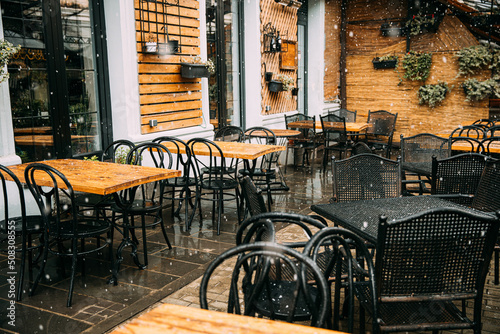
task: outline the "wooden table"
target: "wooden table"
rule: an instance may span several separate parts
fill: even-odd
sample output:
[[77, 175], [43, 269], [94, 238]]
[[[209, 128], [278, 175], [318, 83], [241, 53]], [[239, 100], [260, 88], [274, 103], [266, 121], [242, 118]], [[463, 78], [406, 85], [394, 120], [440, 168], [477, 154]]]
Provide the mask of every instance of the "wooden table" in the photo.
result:
[[[369, 123], [353, 122], [345, 122], [347, 132], [360, 132], [365, 130], [369, 127]], [[296, 121], [287, 124], [288, 128], [300, 128], [309, 129], [313, 128], [312, 121], [306, 120], [301, 121]], [[332, 130], [342, 130], [342, 122], [324, 122], [326, 128]], [[316, 121], [315, 128], [318, 130], [322, 130], [321, 121]]]
[[[19, 136], [15, 136], [14, 138], [17, 145], [25, 146], [29, 146], [33, 145], [38, 146], [53, 146], [54, 144], [53, 135], [21, 135]], [[95, 140], [96, 136], [72, 135], [71, 138], [72, 142], [79, 141]]]
[[163, 304], [154, 308], [129, 322], [119, 326], [110, 334], [127, 334], [182, 333], [189, 334], [202, 333], [211, 334], [234, 333], [265, 334], [285, 334], [289, 333], [312, 334], [340, 334], [341, 332], [264, 319], [212, 311], [192, 307], [188, 307], [169, 304]]
[[[124, 205], [122, 200], [117, 192], [147, 183], [175, 177], [181, 177], [182, 171], [150, 167], [94, 161], [90, 161], [71, 159], [58, 159], [42, 161], [41, 162], [54, 168], [64, 174], [75, 191], [103, 195], [113, 194], [118, 205]], [[124, 234], [117, 252], [117, 269], [123, 258], [120, 254], [124, 247], [131, 246], [132, 248], [131, 254], [136, 264], [141, 267], [137, 255], [137, 245], [133, 243], [128, 234]], [[31, 163], [26, 163], [7, 167], [19, 178], [21, 182], [26, 183], [24, 175], [25, 168]], [[36, 172], [37, 181], [39, 186], [47, 186], [51, 187], [53, 183], [46, 173], [40, 173], [38, 178]], [[116, 282], [116, 277], [112, 277], [111, 282]], [[60, 187], [65, 186], [60, 181]], [[127, 219], [126, 214], [123, 219]]]
[[[452, 150], [461, 151], [465, 151], [469, 152], [471, 148], [470, 144], [461, 142], [457, 142], [452, 144]], [[492, 153], [500, 153], [500, 142], [493, 142], [489, 147], [489, 152]], [[474, 146], [477, 150], [477, 146], [474, 142]]]
[[22, 134], [50, 134], [52, 131], [52, 127], [48, 126], [44, 126], [42, 127], [38, 127], [18, 128], [14, 128], [14, 133], [15, 135]]

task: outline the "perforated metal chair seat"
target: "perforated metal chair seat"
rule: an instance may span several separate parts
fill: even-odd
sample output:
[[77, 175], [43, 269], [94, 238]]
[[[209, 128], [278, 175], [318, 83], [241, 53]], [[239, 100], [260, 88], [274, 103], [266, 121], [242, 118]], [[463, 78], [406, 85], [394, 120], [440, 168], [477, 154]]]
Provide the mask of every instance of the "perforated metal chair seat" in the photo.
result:
[[232, 179], [226, 179], [220, 180], [210, 179], [212, 180], [206, 179], [208, 180], [203, 180], [200, 184], [203, 189], [214, 190], [225, 190], [234, 189], [238, 186], [238, 182], [236, 180]]

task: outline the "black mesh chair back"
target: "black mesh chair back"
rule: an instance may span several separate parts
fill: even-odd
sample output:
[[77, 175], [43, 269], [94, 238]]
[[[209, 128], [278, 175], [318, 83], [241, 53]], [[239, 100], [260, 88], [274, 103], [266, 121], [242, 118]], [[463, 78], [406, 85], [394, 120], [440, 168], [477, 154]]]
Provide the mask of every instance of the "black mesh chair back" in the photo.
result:
[[[369, 257], [366, 257], [370, 279], [368, 283], [362, 282], [353, 285], [362, 306], [370, 311], [373, 317], [373, 329], [375, 333], [382, 331], [399, 331], [436, 330], [473, 328], [475, 333], [480, 333], [483, 291], [494, 244], [498, 234], [499, 222], [498, 216], [476, 213], [460, 209], [443, 208], [430, 210], [399, 220], [388, 221], [386, 217], [381, 216], [378, 231], [375, 266]], [[473, 319], [467, 318], [466, 313], [454, 305], [461, 300], [465, 306], [465, 300], [473, 301]]]
[[486, 130], [495, 124], [494, 123], [492, 120], [488, 119], [479, 119], [475, 121], [471, 124], [474, 125], [479, 126]]
[[[0, 243], [3, 243], [2, 250], [7, 254], [9, 250], [14, 250], [21, 253], [19, 272], [19, 279], [17, 289], [17, 301], [20, 301], [22, 297], [26, 259], [28, 254], [28, 262], [30, 273], [32, 272], [32, 253], [34, 249], [41, 247], [41, 242], [33, 244], [32, 241], [34, 235], [41, 235], [43, 232], [43, 222], [41, 214], [27, 214], [26, 209], [26, 202], [22, 185], [18, 178], [6, 167], [0, 164], [0, 202], [3, 206], [0, 209]], [[13, 236], [12, 235], [21, 240], [13, 243], [9, 236]], [[11, 273], [17, 270], [10, 268]], [[14, 263], [10, 261], [9, 265]], [[17, 265], [17, 261], [13, 261]]]
[[485, 138], [480, 142], [483, 146], [483, 150], [484, 154], [497, 158], [500, 157], [499, 150], [500, 152], [500, 136], [492, 136], [494, 137], [489, 137]]
[[334, 109], [328, 110], [328, 114], [332, 114], [337, 116], [345, 118], [345, 121], [348, 122], [356, 122], [357, 111], [349, 111], [348, 109], [342, 108], [338, 108], [340, 109]]
[[[307, 116], [303, 114], [299, 113], [297, 114], [289, 115], [285, 115], [285, 123], [287, 129], [297, 130], [301, 132], [301, 135], [293, 138], [293, 145], [288, 144], [285, 161], [289, 160], [288, 159], [288, 148], [297, 149], [303, 149], [302, 160], [302, 168], [306, 163], [310, 165], [309, 155], [314, 152], [315, 149], [322, 145], [324, 141], [321, 135], [316, 134], [316, 116]], [[297, 121], [306, 121], [310, 122], [312, 126], [309, 128], [295, 128], [289, 124]], [[295, 159], [294, 155], [294, 164], [296, 167]]]
[[301, 132], [303, 134], [297, 139], [303, 139], [312, 138], [316, 135], [316, 131], [315, 126], [309, 129], [299, 128], [295, 128], [289, 127], [289, 123], [300, 121], [308, 121], [313, 122], [314, 125], [316, 120], [315, 116], [307, 116], [303, 114], [299, 113], [296, 114], [290, 115], [285, 115], [285, 120], [286, 128], [288, 129], [297, 130]]
[[[199, 186], [197, 190], [197, 196], [198, 200], [208, 200], [213, 202], [212, 219], [214, 222], [216, 210], [217, 212], [217, 234], [220, 235], [220, 227], [223, 207], [223, 203], [235, 199], [237, 207], [238, 221], [240, 221], [239, 196], [238, 182], [234, 176], [230, 176], [225, 172], [227, 169], [226, 160], [220, 147], [214, 142], [210, 140], [202, 138], [193, 138], [186, 143], [192, 155], [196, 174], [198, 179]], [[235, 191], [234, 195], [228, 191]], [[218, 210], [215, 209], [215, 204], [217, 204]], [[200, 213], [200, 219], [202, 219], [201, 211]], [[211, 192], [206, 194], [203, 191]], [[205, 171], [212, 171], [208, 173]]]
[[261, 189], [257, 188], [252, 180], [249, 176], [245, 176], [240, 179], [241, 192], [244, 199], [249, 212], [250, 216], [253, 216], [262, 213], [268, 212], [262, 193]]
[[419, 134], [409, 137], [405, 137], [401, 135], [400, 143], [401, 149], [401, 159], [402, 163], [409, 162], [415, 163], [424, 162], [430, 163], [433, 155], [440, 159], [446, 158], [451, 156], [451, 146], [449, 138], [444, 138], [428, 133], [422, 133], [424, 134]]
[[432, 163], [431, 194], [436, 195], [457, 203], [466, 205], [470, 205], [475, 194], [484, 168], [486, 164], [487, 157], [481, 154], [473, 153], [463, 153], [444, 159], [437, 159], [433, 158]]
[[[164, 136], [153, 139], [153, 142], [167, 146], [167, 148], [172, 147], [169, 151], [171, 151], [173, 157], [171, 169], [182, 170], [182, 176], [164, 180], [163, 183], [166, 189], [164, 189], [164, 199], [171, 201], [172, 207], [171, 214], [178, 216], [182, 205], [184, 204], [186, 224], [186, 228], [189, 229], [191, 223], [195, 213], [198, 202], [196, 200], [194, 203], [191, 214], [189, 214], [189, 207], [192, 200], [196, 198], [196, 190], [192, 188], [197, 186], [197, 178], [194, 169], [192, 157], [189, 148], [185, 142], [175, 137]], [[175, 201], [179, 201], [179, 205], [177, 210], [174, 210]]]
[[367, 141], [368, 145], [374, 150], [385, 150], [386, 156], [389, 159], [392, 147], [393, 136], [397, 119], [397, 113], [394, 114], [384, 110], [379, 110], [377, 111], [368, 111], [368, 117], [367, 122], [369, 125], [366, 131]]
[[[43, 258], [39, 272], [34, 282], [30, 295], [33, 294], [41, 278], [44, 274], [45, 266], [49, 252], [57, 256], [71, 258], [71, 271], [70, 286], [67, 301], [67, 307], [71, 306], [78, 257], [83, 257], [92, 253], [100, 253], [107, 247], [114, 280], [116, 283], [116, 276], [111, 236], [112, 228], [111, 224], [106, 220], [93, 217], [83, 217], [78, 215], [73, 188], [65, 176], [55, 168], [41, 163], [32, 163], [25, 169], [25, 177], [28, 187], [33, 195], [42, 214], [45, 229]], [[48, 206], [44, 199], [47, 194], [39, 184], [37, 180], [42, 177], [50, 182], [53, 196], [52, 207]], [[86, 243], [86, 238], [98, 238], [100, 242]], [[67, 245], [63, 246], [66, 241]]]
[[484, 212], [494, 212], [500, 210], [500, 192], [499, 188], [500, 182], [500, 164], [498, 160], [489, 158], [483, 170], [475, 195], [472, 201], [471, 207]]
[[455, 129], [454, 129], [450, 135], [450, 137], [468, 137], [478, 139], [482, 139], [486, 137], [486, 132], [482, 127], [475, 125], [469, 125], [467, 126], [462, 126]]
[[496, 125], [492, 126], [487, 129], [486, 130], [486, 137], [489, 137], [500, 136], [500, 125]]
[[240, 142], [243, 142], [245, 138], [245, 134], [242, 128], [237, 126], [224, 126], [226, 127], [219, 128], [216, 132], [214, 136], [214, 141]]
[[466, 152], [475, 153], [484, 153], [485, 150], [482, 141], [478, 139], [467, 137], [457, 136], [459, 137], [450, 137], [452, 148], [455, 143], [457, 145], [454, 147], [460, 146], [460, 150], [452, 150], [452, 155], [454, 155], [461, 154]]
[[334, 195], [333, 200], [337, 202], [341, 202], [382, 198], [389, 198], [401, 196], [401, 166], [399, 161], [390, 160], [374, 154], [359, 154], [346, 159], [337, 161], [333, 158], [333, 191]]
[[[328, 313], [330, 300], [327, 282], [321, 271], [313, 260], [291, 248], [275, 243], [258, 242], [249, 244], [242, 244], [226, 251], [216, 258], [209, 266], [205, 272], [200, 285], [200, 307], [208, 310], [209, 303], [207, 296], [211, 289], [220, 289], [219, 279], [215, 284], [211, 283], [212, 276], [214, 280], [220, 273], [221, 268], [226, 268], [229, 264], [233, 269], [230, 285], [226, 287], [229, 291], [227, 312], [252, 316], [262, 316], [289, 322], [300, 321], [310, 321], [311, 326], [323, 327]], [[271, 279], [269, 274], [270, 268], [278, 267], [293, 272], [294, 280], [283, 279], [277, 280]], [[306, 271], [311, 276], [311, 280], [306, 279]], [[227, 275], [227, 269], [224, 269], [223, 277]]]
[[[346, 129], [345, 118], [333, 114], [329, 114], [320, 117], [323, 131], [324, 141], [323, 166], [324, 171], [330, 159], [330, 155], [329, 152], [334, 151], [339, 151], [339, 158], [341, 159], [346, 156], [348, 150], [350, 150], [352, 143], [348, 138]], [[333, 122], [339, 126], [333, 129], [328, 127], [328, 122]]]

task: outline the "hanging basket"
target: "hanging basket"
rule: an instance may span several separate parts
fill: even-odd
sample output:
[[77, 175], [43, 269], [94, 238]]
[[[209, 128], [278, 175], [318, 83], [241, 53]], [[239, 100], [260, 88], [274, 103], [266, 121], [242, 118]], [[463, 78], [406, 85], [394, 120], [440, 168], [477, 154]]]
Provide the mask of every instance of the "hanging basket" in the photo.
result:
[[207, 77], [207, 79], [210, 75], [209, 71], [207, 66], [203, 64], [181, 63], [181, 76], [184, 78], [200, 78]]
[[272, 80], [268, 82], [268, 87], [270, 92], [278, 92], [283, 91], [283, 86], [282, 82], [274, 80]]

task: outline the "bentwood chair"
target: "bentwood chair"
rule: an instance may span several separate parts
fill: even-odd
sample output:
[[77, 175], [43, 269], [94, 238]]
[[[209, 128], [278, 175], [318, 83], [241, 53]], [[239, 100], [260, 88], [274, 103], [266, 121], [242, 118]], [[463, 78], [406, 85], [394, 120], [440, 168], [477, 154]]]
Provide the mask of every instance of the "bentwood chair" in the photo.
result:
[[[266, 191], [267, 195], [267, 201], [268, 211], [271, 211], [272, 197], [271, 186], [277, 175], [276, 167], [277, 161], [277, 153], [273, 152], [265, 155], [258, 161], [256, 166], [252, 168], [249, 166], [238, 171], [241, 176], [250, 176], [256, 185]], [[270, 145], [276, 145], [277, 142], [276, 137], [272, 130], [262, 127], [253, 127], [246, 130], [246, 137], [245, 142], [250, 143]]]
[[462, 126], [455, 129], [454, 129], [450, 135], [450, 137], [468, 137], [481, 140], [482, 139], [486, 137], [486, 132], [482, 127], [475, 125], [469, 125], [467, 126]]
[[[189, 228], [196, 212], [198, 202], [196, 199], [196, 190], [195, 188], [198, 184], [190, 150], [185, 142], [175, 137], [161, 136], [152, 141], [163, 145], [172, 147], [171, 153], [173, 153], [172, 168], [178, 170], [182, 170], [182, 176], [164, 180], [163, 184], [165, 188], [163, 198], [167, 200], [171, 201], [171, 217], [178, 216], [184, 203], [185, 219], [185, 224], [186, 230]], [[175, 210], [175, 201], [179, 203], [178, 208]], [[189, 207], [193, 208], [189, 214]], [[180, 153], [184, 150], [184, 154]]]
[[[217, 213], [217, 235], [220, 235], [222, 213], [225, 202], [235, 200], [237, 208], [238, 220], [240, 222], [240, 216], [239, 199], [240, 197], [237, 178], [229, 176], [224, 172], [227, 166], [223, 151], [216, 143], [207, 139], [199, 138], [195, 138], [188, 141], [187, 145], [193, 157], [193, 164], [195, 168], [195, 172], [198, 178], [197, 197], [197, 201], [206, 200], [212, 202], [212, 220], [214, 223], [216, 211]], [[208, 155], [197, 154], [197, 149], [208, 151]], [[202, 220], [201, 205], [200, 206], [200, 221]], [[205, 170], [214, 171], [210, 173], [204, 173]]]
[[[354, 291], [361, 305], [360, 314], [360, 332], [364, 332], [364, 311], [371, 313], [373, 333], [387, 332], [428, 331], [473, 329], [475, 334], [481, 332], [482, 297], [487, 273], [499, 227], [499, 216], [467, 212], [461, 209], [439, 208], [430, 210], [402, 219], [390, 221], [384, 216], [380, 217], [375, 258], [374, 263], [366, 249], [362, 249], [368, 269], [368, 281], [355, 282]], [[470, 319], [465, 311], [466, 303], [474, 309]], [[461, 310], [457, 305], [462, 302]]]
[[[49, 253], [61, 257], [71, 258], [71, 272], [67, 302], [67, 307], [71, 307], [78, 258], [83, 258], [92, 253], [99, 253], [107, 247], [109, 252], [110, 266], [114, 278], [116, 278], [112, 242], [112, 226], [107, 220], [90, 217], [83, 217], [78, 214], [75, 202], [75, 195], [71, 184], [63, 174], [54, 168], [41, 163], [32, 163], [25, 169], [25, 177], [27, 184], [37, 203], [39, 209], [42, 213], [44, 234], [44, 248], [41, 266], [29, 295], [33, 295], [40, 281], [43, 276]], [[38, 184], [37, 179], [42, 176], [51, 181], [53, 192], [53, 209], [47, 208], [44, 198], [46, 194]], [[82, 262], [82, 273], [85, 271]], [[99, 238], [99, 242], [94, 241]]]
[[500, 154], [494, 152], [493, 148], [499, 149], [500, 147], [500, 136], [495, 136], [491, 137], [487, 137], [480, 141], [484, 149], [484, 154], [497, 158], [500, 157]]
[[486, 156], [476, 153], [465, 153], [442, 159], [432, 158], [431, 194], [435, 195], [459, 204], [470, 205], [477, 190], [477, 188], [487, 160]]
[[[348, 137], [346, 129], [346, 124], [345, 118], [331, 114], [320, 117], [322, 126], [324, 139], [323, 166], [323, 170], [325, 171], [329, 160], [330, 160], [330, 151], [339, 152], [339, 158], [341, 159], [347, 155], [347, 151], [352, 148], [352, 141]], [[327, 122], [333, 122], [338, 124], [338, 128], [332, 129], [328, 128]]]
[[[165, 186], [164, 182], [156, 181], [122, 191], [120, 195], [121, 201], [112, 206], [113, 214], [113, 226], [122, 233], [125, 237], [132, 233], [134, 242], [138, 243], [135, 232], [139, 227], [142, 231], [142, 237], [144, 257], [144, 264], [135, 263], [142, 269], [148, 265], [148, 259], [147, 236], [146, 229], [155, 227], [160, 225], [164, 239], [170, 249], [172, 248], [165, 227], [163, 215], [163, 210], [166, 206], [164, 202], [164, 190]], [[173, 161], [171, 152], [164, 146], [160, 144], [151, 142], [146, 142], [136, 146], [127, 154], [127, 163], [133, 165], [151, 165], [157, 168], [171, 169]], [[140, 225], [135, 225], [135, 217], [140, 217]], [[117, 220], [116, 214], [122, 215], [122, 223]], [[121, 249], [117, 249], [118, 257], [121, 258]]]
[[486, 130], [486, 137], [489, 137], [500, 136], [500, 125], [496, 125], [492, 126], [487, 129]]
[[343, 160], [336, 160], [332, 157], [333, 171], [333, 197], [330, 201], [341, 202], [382, 198], [400, 197], [402, 193], [401, 184], [401, 166], [399, 161], [390, 160], [374, 154], [359, 154]]
[[[38, 248], [40, 252], [43, 244], [41, 240], [33, 245], [33, 237], [36, 236], [40, 237], [43, 233], [43, 220], [41, 214], [27, 214], [26, 209], [26, 202], [22, 185], [18, 178], [5, 166], [0, 165], [0, 200], [3, 205], [0, 209], [0, 243], [4, 243], [6, 247], [2, 247], [3, 252], [9, 253], [9, 260], [12, 250], [21, 253], [20, 261], [19, 278], [17, 292], [17, 301], [21, 301], [24, 281], [26, 258], [28, 254], [29, 272], [31, 276], [33, 265], [33, 251]], [[16, 271], [13, 268], [8, 271]], [[14, 203], [20, 203], [16, 206]], [[8, 263], [15, 263], [16, 261]]]
[[[270, 242], [257, 242], [239, 245], [226, 251], [216, 258], [208, 267], [203, 276], [200, 286], [200, 307], [208, 310], [209, 303], [207, 295], [214, 288], [220, 289], [220, 282], [215, 278], [220, 275], [227, 276], [227, 269], [221, 274], [221, 268], [232, 267], [231, 282], [227, 289], [229, 289], [227, 312], [252, 316], [266, 317], [289, 322], [302, 321], [310, 321], [310, 325], [316, 327], [324, 327], [330, 307], [330, 299], [328, 285], [323, 273], [312, 259], [301, 253], [287, 246]], [[293, 280], [275, 279], [269, 272], [274, 268], [279, 268], [293, 273]]]
[[[97, 219], [101, 216], [106, 218], [106, 209], [109, 209], [115, 202], [113, 195], [103, 195], [84, 193], [76, 196], [75, 201], [80, 213], [83, 214], [88, 211], [93, 211]], [[130, 141], [122, 139], [123, 140], [117, 140], [110, 144], [103, 152], [101, 157], [101, 161], [125, 164], [128, 152], [136, 145]]]
[[394, 114], [384, 110], [379, 110], [377, 111], [369, 111], [367, 122], [369, 125], [366, 132], [366, 141], [372, 150], [380, 150], [385, 151], [386, 158], [390, 158], [392, 146], [393, 136], [397, 119], [398, 113]]
[[[214, 136], [214, 142], [220, 141], [233, 142], [244, 142], [246, 138], [244, 130], [241, 127], [229, 125], [218, 129]], [[236, 172], [238, 168], [238, 163], [242, 161], [236, 158], [226, 159], [226, 167], [224, 171], [227, 174], [231, 176], [233, 175], [236, 176]], [[205, 170], [204, 173], [209, 172]]]
[[479, 126], [486, 130], [495, 124], [494, 123], [492, 120], [488, 119], [479, 119], [475, 121], [471, 124], [474, 125]]
[[459, 137], [450, 137], [452, 147], [456, 143], [455, 147], [460, 144], [460, 150], [453, 150], [452, 148], [452, 155], [454, 155], [461, 154], [466, 152], [475, 153], [484, 153], [485, 150], [482, 142], [478, 139], [467, 137], [461, 136], [457, 136]]

